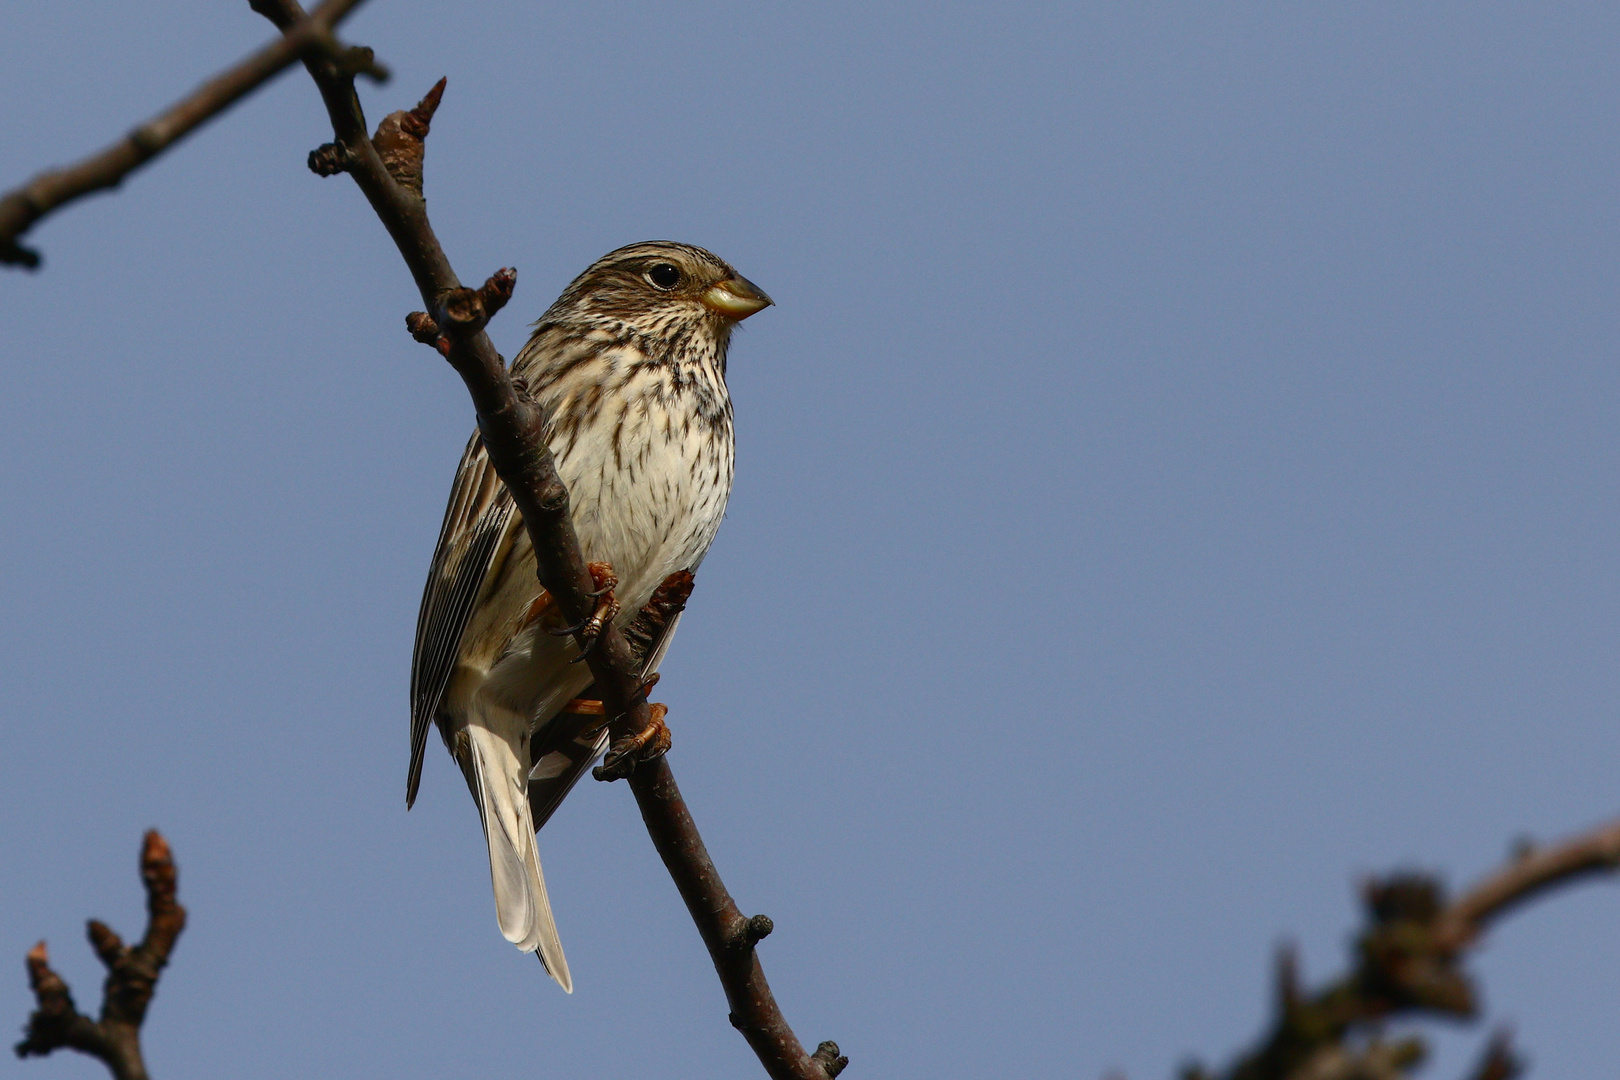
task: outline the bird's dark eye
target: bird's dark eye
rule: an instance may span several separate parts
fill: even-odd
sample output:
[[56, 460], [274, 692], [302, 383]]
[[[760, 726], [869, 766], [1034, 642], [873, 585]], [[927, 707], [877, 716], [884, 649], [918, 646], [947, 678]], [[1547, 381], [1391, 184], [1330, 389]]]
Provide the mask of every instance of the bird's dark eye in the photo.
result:
[[682, 276], [680, 270], [674, 265], [667, 263], [657, 263], [649, 267], [646, 273], [647, 279], [657, 288], [661, 290], [671, 290], [679, 284]]

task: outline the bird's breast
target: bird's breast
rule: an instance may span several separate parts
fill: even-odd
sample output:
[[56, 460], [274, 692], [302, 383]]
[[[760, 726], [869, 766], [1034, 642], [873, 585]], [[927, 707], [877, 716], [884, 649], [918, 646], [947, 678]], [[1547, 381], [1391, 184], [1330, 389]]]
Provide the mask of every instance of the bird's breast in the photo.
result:
[[647, 602], [656, 586], [671, 573], [695, 568], [715, 536], [724, 513], [733, 475], [733, 440], [728, 402], [716, 402], [690, 387], [674, 387], [655, 370], [630, 373], [613, 392], [590, 396], [594, 408], [572, 425], [559, 425], [564, 435], [552, 441], [560, 475], [569, 488], [574, 523], [587, 560], [611, 562], [620, 580], [616, 595], [630, 615]]

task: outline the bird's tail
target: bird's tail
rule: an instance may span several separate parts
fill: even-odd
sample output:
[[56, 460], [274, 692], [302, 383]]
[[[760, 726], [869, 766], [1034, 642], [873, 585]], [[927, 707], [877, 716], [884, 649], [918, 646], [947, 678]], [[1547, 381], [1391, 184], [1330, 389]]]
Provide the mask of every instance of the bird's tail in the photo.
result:
[[536, 952], [547, 971], [568, 993], [572, 992], [571, 976], [558, 937], [539, 864], [527, 787], [527, 775], [519, 748], [499, 734], [475, 723], [465, 728], [470, 743], [476, 796], [485, 829], [498, 922], [504, 936], [521, 950]]

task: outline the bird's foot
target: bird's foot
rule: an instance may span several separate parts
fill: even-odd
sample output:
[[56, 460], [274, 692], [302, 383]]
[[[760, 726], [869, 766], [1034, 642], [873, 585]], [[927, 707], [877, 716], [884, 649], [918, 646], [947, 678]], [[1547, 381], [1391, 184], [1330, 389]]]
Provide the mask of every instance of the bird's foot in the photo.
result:
[[638, 765], [663, 755], [671, 748], [672, 742], [670, 731], [664, 720], [668, 710], [664, 704], [652, 703], [650, 723], [641, 732], [619, 739], [609, 748], [602, 765], [593, 770], [593, 778], [603, 781], [611, 781], [627, 777], [633, 773]]
[[[562, 712], [575, 715], [606, 717], [606, 705], [600, 698], [584, 697], [572, 698], [565, 703]], [[641, 687], [642, 697], [650, 692], [659, 681], [662, 675], [655, 672], [644, 681]], [[600, 731], [610, 721], [603, 719], [593, 728], [586, 729], [582, 734], [591, 735]], [[595, 688], [594, 684], [586, 691], [587, 695]]]
[[580, 649], [579, 655], [570, 662], [577, 663], [585, 660], [599, 639], [604, 628], [619, 614], [620, 606], [612, 591], [619, 582], [610, 564], [606, 562], [592, 562], [586, 565], [596, 589], [590, 594], [597, 599], [597, 604], [591, 615], [580, 623], [572, 626], [551, 629], [549, 632], [557, 636], [575, 635]]

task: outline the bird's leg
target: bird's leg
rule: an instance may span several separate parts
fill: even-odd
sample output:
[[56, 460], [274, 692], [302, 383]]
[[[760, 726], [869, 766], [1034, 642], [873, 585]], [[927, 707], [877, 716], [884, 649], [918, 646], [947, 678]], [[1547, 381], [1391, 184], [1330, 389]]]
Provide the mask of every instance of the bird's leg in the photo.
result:
[[618, 615], [620, 606], [612, 591], [619, 582], [608, 562], [593, 562], [586, 565], [596, 587], [592, 595], [597, 598], [597, 605], [579, 633], [581, 655], [575, 659], [576, 663], [584, 659], [595, 645], [604, 627]]
[[639, 733], [621, 738], [612, 744], [604, 758], [603, 764], [592, 771], [594, 778], [603, 781], [611, 781], [629, 776], [641, 762], [653, 760], [667, 752], [672, 746], [671, 734], [664, 720], [668, 710], [664, 704], [650, 703], [651, 718], [649, 725]]
[[548, 592], [542, 591], [529, 606], [519, 626], [519, 630], [525, 629], [553, 608], [553, 600]]
[[[604, 702], [597, 698], [579, 697], [571, 699], [564, 705], [562, 712], [573, 715], [599, 717], [603, 718], [582, 731], [580, 737], [592, 737], [603, 729], [611, 720], [606, 715], [606, 708]], [[641, 693], [644, 697], [657, 683], [661, 677], [658, 673], [654, 673], [642, 683]], [[594, 685], [586, 690], [586, 694], [594, 689]]]
[[597, 604], [591, 615], [576, 625], [558, 628], [549, 628], [548, 632], [556, 636], [576, 635], [581, 653], [571, 662], [578, 663], [585, 659], [599, 638], [603, 628], [619, 614], [620, 606], [612, 591], [619, 582], [610, 564], [606, 562], [594, 562], [586, 564], [596, 588], [590, 595], [597, 599]]

